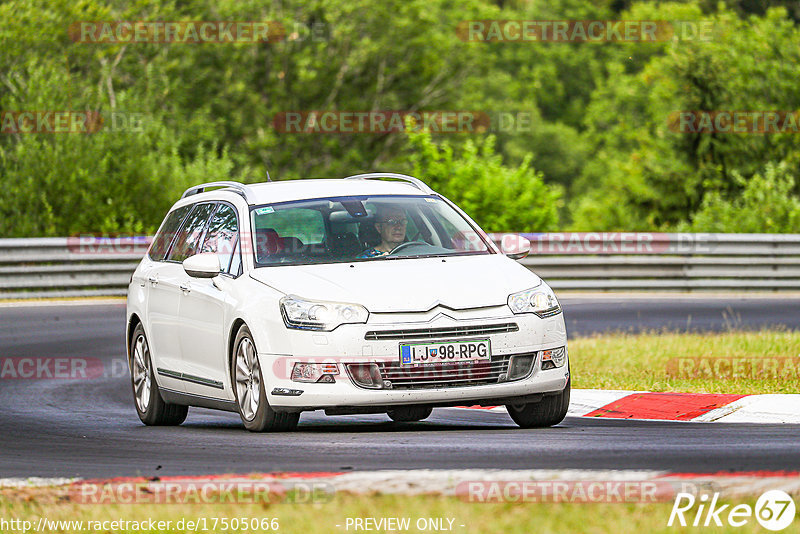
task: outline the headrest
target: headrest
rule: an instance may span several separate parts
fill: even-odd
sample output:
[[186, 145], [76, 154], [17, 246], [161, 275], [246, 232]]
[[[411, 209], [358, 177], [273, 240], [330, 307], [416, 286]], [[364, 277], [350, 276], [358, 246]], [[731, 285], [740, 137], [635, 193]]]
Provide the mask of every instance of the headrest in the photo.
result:
[[256, 248], [258, 260], [266, 259], [268, 256], [280, 253], [284, 250], [284, 245], [283, 241], [275, 230], [271, 228], [257, 228], [255, 233], [256, 241]]

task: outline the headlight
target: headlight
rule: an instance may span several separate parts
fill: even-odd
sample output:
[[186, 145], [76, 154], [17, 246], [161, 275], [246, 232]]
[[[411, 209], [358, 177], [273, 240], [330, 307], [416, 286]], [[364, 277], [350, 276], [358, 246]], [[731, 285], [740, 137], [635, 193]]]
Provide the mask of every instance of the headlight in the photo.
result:
[[290, 328], [325, 331], [330, 331], [342, 324], [357, 323], [367, 323], [369, 312], [362, 306], [355, 304], [306, 300], [296, 296], [291, 295], [281, 298], [280, 303], [281, 310], [286, 326]]
[[559, 303], [552, 289], [544, 283], [542, 283], [534, 288], [512, 294], [508, 298], [508, 305], [514, 314], [527, 313], [533, 313], [542, 318], [544, 318], [556, 315], [562, 311]]

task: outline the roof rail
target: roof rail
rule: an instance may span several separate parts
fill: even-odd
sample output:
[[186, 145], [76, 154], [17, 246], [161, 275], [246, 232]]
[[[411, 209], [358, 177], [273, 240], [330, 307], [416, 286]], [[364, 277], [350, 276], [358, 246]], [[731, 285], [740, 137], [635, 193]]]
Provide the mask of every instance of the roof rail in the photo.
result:
[[427, 194], [433, 194], [434, 192], [430, 187], [421, 180], [417, 178], [402, 174], [392, 173], [368, 173], [356, 175], [346, 177], [345, 179], [376, 179], [389, 178], [406, 182], [416, 187]]
[[182, 194], [181, 198], [183, 198], [204, 192], [207, 189], [211, 187], [219, 187], [228, 188], [241, 195], [245, 200], [249, 202], [248, 193], [249, 189], [246, 185], [239, 182], [231, 181], [218, 181], [201, 184], [191, 187]]

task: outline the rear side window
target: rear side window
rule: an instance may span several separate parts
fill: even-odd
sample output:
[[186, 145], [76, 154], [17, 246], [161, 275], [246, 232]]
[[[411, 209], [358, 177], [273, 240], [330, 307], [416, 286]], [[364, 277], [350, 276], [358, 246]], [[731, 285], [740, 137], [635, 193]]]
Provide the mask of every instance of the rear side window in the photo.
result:
[[238, 239], [238, 219], [235, 210], [226, 204], [221, 204], [210, 220], [205, 239], [200, 250], [201, 253], [211, 252], [217, 254], [220, 264], [220, 272], [237, 275], [240, 262], [236, 262], [235, 271], [231, 270], [231, 259], [234, 254]]
[[175, 241], [167, 257], [168, 261], [182, 262], [187, 258], [197, 253], [204, 236], [207, 223], [215, 204], [207, 203], [205, 204], [199, 204], [194, 207], [176, 236]]
[[154, 238], [148, 253], [149, 257], [154, 261], [163, 261], [175, 234], [191, 206], [183, 206], [173, 211], [168, 214]]

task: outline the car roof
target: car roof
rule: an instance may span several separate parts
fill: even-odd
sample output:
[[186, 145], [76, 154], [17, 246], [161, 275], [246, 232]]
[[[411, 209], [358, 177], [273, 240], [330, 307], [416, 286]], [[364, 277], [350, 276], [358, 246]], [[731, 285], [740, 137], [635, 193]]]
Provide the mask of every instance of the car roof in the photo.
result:
[[326, 197], [369, 195], [414, 195], [419, 196], [428, 195], [428, 193], [407, 182], [371, 180], [319, 179], [302, 179], [273, 182], [261, 183], [248, 186], [252, 193], [251, 204], [260, 204]]
[[221, 200], [230, 199], [232, 195], [246, 196], [247, 202], [252, 205], [270, 204], [291, 201], [330, 197], [372, 195], [394, 195], [429, 196], [433, 191], [421, 189], [413, 183], [404, 181], [391, 181], [371, 179], [299, 179], [249, 184], [238, 184], [233, 187], [187, 195], [175, 204], [175, 207], [200, 201]]

